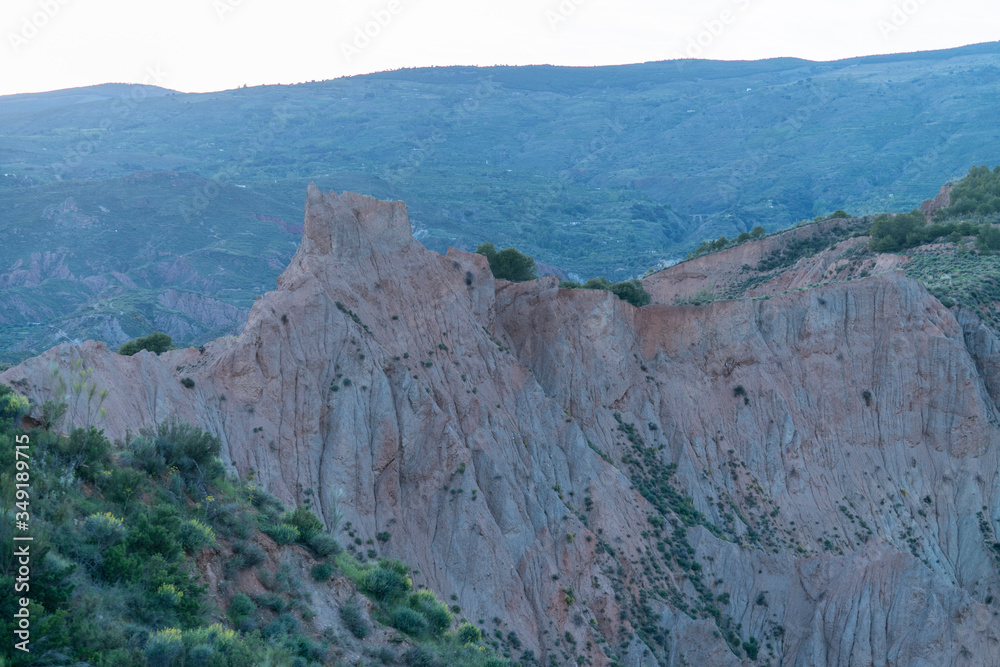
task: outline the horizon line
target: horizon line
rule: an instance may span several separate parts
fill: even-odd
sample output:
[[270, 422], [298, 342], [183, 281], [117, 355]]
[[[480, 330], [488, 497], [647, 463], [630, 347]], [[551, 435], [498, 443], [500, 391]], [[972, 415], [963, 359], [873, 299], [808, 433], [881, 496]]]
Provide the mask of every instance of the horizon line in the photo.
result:
[[338, 76], [325, 79], [316, 79], [293, 82], [271, 82], [252, 85], [244, 84], [229, 88], [205, 90], [181, 90], [137, 82], [108, 81], [56, 89], [24, 91], [0, 95], [0, 99], [28, 95], [42, 95], [109, 86], [143, 86], [188, 95], [220, 93], [243, 89], [250, 89], [274, 86], [292, 86], [321, 83], [402, 71], [458, 68], [469, 69], [515, 68], [549, 67], [564, 69], [595, 69], [618, 67], [630, 67], [668, 63], [758, 63], [770, 61], [795, 60], [805, 63], [828, 64], [883, 57], [941, 53], [989, 45], [1000, 46], [1000, 40], [994, 40], [938, 49], [876, 53], [825, 60], [814, 60], [797, 56], [776, 56], [752, 59], [668, 58], [638, 62], [610, 63], [595, 65], [571, 65], [548, 63], [515, 64], [497, 63], [489, 65], [461, 64], [406, 66]]

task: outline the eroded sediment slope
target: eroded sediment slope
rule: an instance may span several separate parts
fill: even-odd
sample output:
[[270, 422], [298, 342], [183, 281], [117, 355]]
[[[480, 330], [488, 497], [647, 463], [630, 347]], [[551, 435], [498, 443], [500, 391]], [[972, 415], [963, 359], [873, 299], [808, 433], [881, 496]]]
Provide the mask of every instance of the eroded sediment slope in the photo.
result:
[[996, 390], [1000, 348], [991, 333], [960, 312], [961, 321], [916, 283], [894, 273], [770, 298], [636, 309], [604, 291], [560, 290], [552, 278], [514, 285], [493, 279], [484, 257], [453, 250], [441, 257], [412, 240], [404, 204], [309, 188], [303, 244], [273, 291], [256, 302], [242, 335], [195, 349], [120, 357], [99, 343], [59, 347], [4, 373], [0, 379], [41, 403], [55, 386], [50, 364], [66, 376], [78, 358], [109, 393], [100, 425], [114, 437], [167, 418], [187, 420], [220, 435], [226, 458], [242, 475], [254, 470], [270, 491], [294, 503], [311, 491], [323, 502], [330, 486], [344, 489], [347, 514], [363, 541], [389, 532], [382, 553], [406, 559], [421, 573], [415, 579], [457, 599], [468, 619], [502, 619], [501, 635], [513, 631], [536, 658], [564, 665], [582, 654], [597, 664], [740, 664], [753, 658], [786, 664], [995, 664], [1000, 662], [1000, 566], [994, 551], [1000, 511]]

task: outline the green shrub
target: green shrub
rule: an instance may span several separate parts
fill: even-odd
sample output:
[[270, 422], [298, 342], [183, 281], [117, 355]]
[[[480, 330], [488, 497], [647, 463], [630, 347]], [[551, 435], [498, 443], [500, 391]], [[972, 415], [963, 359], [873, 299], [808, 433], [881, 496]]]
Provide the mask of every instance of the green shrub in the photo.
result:
[[722, 236], [715, 240], [704, 240], [693, 252], [686, 254], [686, 259], [692, 259], [704, 254], [724, 249], [728, 247], [732, 244], [739, 244], [751, 239], [761, 238], [766, 234], [762, 227], [758, 226], [750, 233], [743, 232], [735, 239], [731, 241], [726, 237]]
[[104, 550], [101, 566], [101, 575], [105, 581], [112, 582], [122, 581], [127, 582], [135, 581], [141, 574], [143, 566], [143, 559], [137, 554], [131, 552], [125, 544], [118, 544]]
[[497, 251], [492, 243], [483, 243], [477, 248], [476, 253], [486, 256], [493, 274], [495, 278], [516, 282], [521, 282], [537, 278], [535, 261], [531, 257], [518, 252], [514, 247]]
[[159, 604], [169, 607], [174, 607], [180, 604], [184, 595], [182, 591], [178, 589], [174, 584], [164, 583], [160, 585], [155, 594], [155, 598]]
[[983, 252], [990, 252], [1000, 250], [1000, 229], [992, 225], [984, 225], [981, 229], [976, 242], [977, 249]]
[[123, 462], [154, 477], [165, 474], [170, 468], [176, 468], [184, 480], [200, 483], [206, 481], [217, 481], [225, 478], [225, 469], [218, 457], [221, 451], [221, 442], [214, 436], [189, 425], [163, 422], [155, 429], [143, 429], [138, 436], [130, 441]]
[[743, 641], [742, 646], [747, 655], [750, 660], [757, 660], [759, 649], [758, 640], [754, 637], [750, 637], [748, 641]]
[[334, 565], [328, 561], [324, 561], [314, 566], [311, 570], [311, 575], [314, 580], [322, 582], [329, 580], [335, 571]]
[[98, 475], [97, 481], [106, 498], [126, 506], [133, 499], [142, 494], [146, 479], [142, 472], [129, 468], [114, 467], [109, 471], [105, 471]]
[[168, 467], [176, 467], [187, 479], [199, 475], [204, 477], [214, 459], [221, 453], [221, 442], [214, 436], [190, 425], [173, 422], [162, 422], [154, 433], [148, 430], [144, 431], [143, 435], [154, 438], [156, 448]]
[[[267, 646], [257, 630], [256, 607], [248, 597], [239, 594], [230, 605], [229, 617], [245, 636], [219, 626], [204, 628], [214, 610], [205, 600], [206, 587], [199, 580], [194, 560], [184, 555], [182, 548], [194, 552], [213, 539], [207, 519], [193, 520], [193, 501], [206, 495], [183, 497], [177, 494], [193, 488], [178, 475], [151, 478], [136, 469], [163, 460], [155, 445], [156, 433], [140, 438], [146, 442], [133, 448], [132, 441], [120, 457], [130, 463], [124, 468], [112, 458], [110, 443], [95, 429], [77, 429], [72, 438], [39, 431], [33, 433], [32, 500], [38, 500], [32, 519], [38, 536], [33, 544], [31, 603], [33, 637], [38, 640], [36, 662], [47, 664], [135, 665], [207, 665], [222, 667], [265, 664], [296, 665], [286, 647], [291, 647], [308, 662], [322, 662], [324, 650], [315, 643], [281, 635]], [[225, 480], [211, 489], [213, 497], [202, 501], [211, 510], [244, 506], [231, 482]], [[0, 424], [0, 444], [11, 444], [10, 425]], [[84, 474], [95, 479], [87, 493], [77, 494]], [[0, 575], [0, 589], [13, 593], [13, 578]], [[9, 457], [13, 447], [0, 447], [0, 464]], [[295, 590], [294, 577], [281, 584], [287, 590]], [[205, 460], [195, 448], [190, 461]], [[192, 452], [182, 443], [173, 450]], [[8, 635], [11, 624], [0, 621]], [[75, 569], [82, 574], [69, 580]]]
[[284, 506], [278, 498], [264, 490], [252, 485], [248, 487], [248, 499], [252, 505], [266, 515], [272, 516], [279, 515], [285, 511]]
[[115, 545], [125, 538], [128, 532], [122, 520], [110, 513], [106, 512], [88, 516], [84, 523], [84, 532], [88, 539], [102, 549]]
[[590, 279], [578, 287], [585, 289], [604, 290], [609, 290], [612, 284], [606, 277], [602, 277], [598, 278], [594, 278]]
[[928, 240], [926, 232], [926, 217], [918, 210], [914, 210], [909, 213], [895, 215], [883, 214], [877, 217], [872, 225], [869, 247], [873, 252], [892, 252], [920, 245]]
[[[218, 624], [182, 631], [172, 627], [151, 634], [146, 643], [145, 654], [149, 665], [161, 665], [175, 667], [185, 666], [228, 667], [256, 664], [293, 664], [286, 652], [265, 649], [259, 636], [242, 637], [237, 633]], [[133, 664], [129, 663], [105, 663], [101, 664]]]
[[266, 592], [255, 596], [255, 602], [260, 606], [269, 609], [277, 613], [281, 613], [285, 610], [286, 606], [284, 598], [279, 594], [271, 592]]
[[14, 425], [18, 424], [23, 416], [28, 412], [29, 406], [29, 402], [27, 398], [15, 392], [7, 385], [0, 384], [0, 424], [7, 423]]
[[407, 602], [409, 607], [423, 615], [427, 622], [430, 633], [438, 637], [452, 625], [453, 618], [446, 604], [438, 600], [432, 591], [424, 589], [410, 594]]
[[423, 636], [428, 632], [429, 626], [428, 621], [424, 615], [408, 607], [400, 606], [391, 613], [390, 620], [391, 625], [402, 632], [418, 638]]
[[333, 536], [327, 533], [317, 533], [307, 540], [307, 544], [317, 556], [323, 557], [330, 556], [335, 556], [342, 552], [342, 547], [338, 540]]
[[637, 307], [648, 305], [651, 301], [651, 295], [643, 288], [642, 283], [638, 280], [628, 280], [611, 285], [610, 291], [621, 299]]
[[384, 603], [397, 599], [409, 592], [412, 586], [410, 578], [395, 569], [388, 568], [381, 566], [363, 573], [361, 587], [363, 591], [378, 601]]
[[57, 401], [48, 399], [43, 402], [42, 406], [41, 425], [43, 429], [50, 430], [56, 426], [65, 414], [68, 409], [68, 404], [63, 401]]
[[138, 470], [143, 471], [152, 476], [159, 477], [166, 472], [167, 466], [162, 454], [153, 438], [141, 435], [129, 441], [127, 452], [123, 458], [123, 462]]
[[214, 531], [199, 520], [195, 519], [186, 521], [181, 524], [179, 537], [183, 548], [188, 553], [194, 555], [198, 553], [204, 548], [215, 544], [216, 537]]
[[171, 505], [162, 504], [146, 513], [137, 514], [128, 538], [128, 546], [132, 552], [142, 555], [150, 555], [159, 554], [168, 560], [174, 560], [181, 552], [181, 546], [177, 538], [180, 530], [181, 521], [177, 514], [177, 509]]
[[323, 645], [302, 634], [296, 634], [288, 643], [298, 657], [297, 664], [306, 665], [318, 665], [326, 662], [327, 652]]
[[154, 633], [149, 638], [146, 643], [145, 654], [150, 667], [170, 667], [181, 664], [185, 650], [182, 631], [175, 628], [168, 628]]
[[145, 350], [152, 352], [158, 355], [163, 352], [173, 348], [172, 340], [170, 336], [166, 334], [157, 332], [145, 337], [132, 340], [127, 342], [120, 347], [119, 354], [129, 356], [136, 354], [140, 351]]
[[438, 664], [433, 652], [428, 648], [419, 645], [411, 648], [404, 653], [403, 660], [407, 667], [436, 667]]
[[185, 666], [198, 667], [213, 667], [220, 664], [220, 657], [212, 646], [205, 644], [200, 644], [190, 649], [185, 662]]
[[180, 383], [186, 388], [192, 388], [196, 385], [193, 379], [189, 377], [185, 377], [180, 380]]
[[593, 278], [582, 284], [571, 281], [562, 281], [559, 287], [567, 289], [597, 289], [610, 291], [624, 301], [638, 307], [649, 304], [652, 298], [646, 291], [639, 280], [629, 280], [616, 283], [612, 283], [605, 277]]
[[240, 619], [252, 616], [256, 611], [257, 607], [252, 598], [244, 593], [237, 593], [233, 598], [230, 604], [229, 613], [231, 619]]
[[379, 567], [394, 571], [403, 576], [408, 577], [411, 569], [410, 566], [396, 559], [384, 558], [378, 560]]
[[299, 505], [295, 510], [284, 517], [283, 523], [293, 526], [299, 531], [300, 538], [306, 542], [314, 535], [324, 530], [324, 526], [321, 520], [311, 511], [304, 505]]
[[711, 288], [704, 288], [697, 291], [693, 294], [689, 296], [683, 297], [679, 295], [675, 298], [675, 304], [680, 305], [693, 305], [698, 306], [707, 304], [715, 301], [719, 298]]
[[240, 504], [235, 502], [223, 502], [206, 500], [203, 504], [205, 515], [217, 532], [233, 535], [242, 539], [248, 538], [257, 527], [253, 524], [253, 520], [246, 512]]
[[456, 637], [460, 644], [476, 644], [481, 641], [482, 637], [481, 631], [475, 626], [466, 622], [460, 625], [456, 633]]
[[352, 600], [344, 604], [340, 610], [341, 617], [348, 630], [358, 639], [363, 639], [368, 636], [370, 629], [368, 624], [365, 620], [358, 604]]
[[103, 431], [91, 426], [85, 429], [79, 428], [73, 429], [68, 438], [60, 439], [57, 445], [58, 454], [63, 461], [76, 468], [81, 477], [88, 481], [95, 481], [98, 475], [112, 467], [112, 445], [104, 435]]
[[233, 554], [226, 562], [224, 569], [224, 577], [227, 579], [234, 579], [239, 576], [239, 573], [248, 568], [247, 561], [243, 555], [239, 554]]
[[298, 541], [300, 537], [299, 530], [295, 527], [285, 523], [281, 523], [267, 528], [264, 531], [279, 545], [286, 545]]
[[234, 554], [242, 556], [245, 560], [245, 567], [247, 568], [259, 566], [264, 563], [267, 559], [266, 553], [262, 547], [254, 542], [248, 542], [238, 541], [233, 543], [232, 547]]

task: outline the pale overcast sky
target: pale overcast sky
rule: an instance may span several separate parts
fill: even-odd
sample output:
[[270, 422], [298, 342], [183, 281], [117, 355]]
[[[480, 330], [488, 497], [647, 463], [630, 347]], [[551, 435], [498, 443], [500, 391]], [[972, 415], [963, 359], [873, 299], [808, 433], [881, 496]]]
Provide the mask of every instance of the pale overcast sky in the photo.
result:
[[823, 60], [873, 54], [938, 49], [1000, 39], [1000, 12], [994, 0], [563, 0], [366, 0], [352, 2], [329, 0], [4, 0], [0, 9], [0, 94], [41, 91], [107, 82], [147, 82], [182, 91], [208, 91], [268, 83], [294, 83], [403, 67], [462, 64], [536, 64], [590, 65], [632, 63], [689, 56], [725, 60], [787, 56]]

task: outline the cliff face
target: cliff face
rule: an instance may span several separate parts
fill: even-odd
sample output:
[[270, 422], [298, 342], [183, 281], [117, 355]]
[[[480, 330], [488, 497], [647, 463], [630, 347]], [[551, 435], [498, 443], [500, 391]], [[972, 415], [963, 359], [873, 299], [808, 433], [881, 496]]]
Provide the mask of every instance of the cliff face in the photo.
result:
[[[90, 418], [114, 437], [167, 418], [189, 421], [220, 436], [226, 458], [242, 475], [254, 471], [271, 492], [292, 503], [313, 492], [325, 514], [328, 488], [343, 488], [346, 513], [362, 541], [389, 534], [380, 551], [415, 564], [417, 582], [456, 597], [467, 619], [500, 619], [504, 637], [513, 631], [534, 657], [564, 665], [583, 654], [597, 665], [700, 664], [868, 664], [987, 665], [1000, 663], [1000, 558], [995, 550], [1000, 512], [1000, 468], [997, 396], [1000, 344], [969, 312], [955, 317], [918, 284], [894, 273], [756, 300], [636, 309], [604, 291], [560, 290], [552, 277], [517, 285], [494, 280], [484, 257], [452, 250], [441, 257], [412, 240], [405, 205], [347, 193], [340, 196], [309, 187], [302, 246], [272, 291], [256, 302], [240, 338], [220, 339], [204, 348], [120, 357], [99, 343], [57, 347], [0, 375], [0, 379], [41, 403], [55, 386], [50, 364], [66, 376], [77, 359], [108, 392], [105, 418]], [[86, 421], [85, 397], [70, 418]]]

